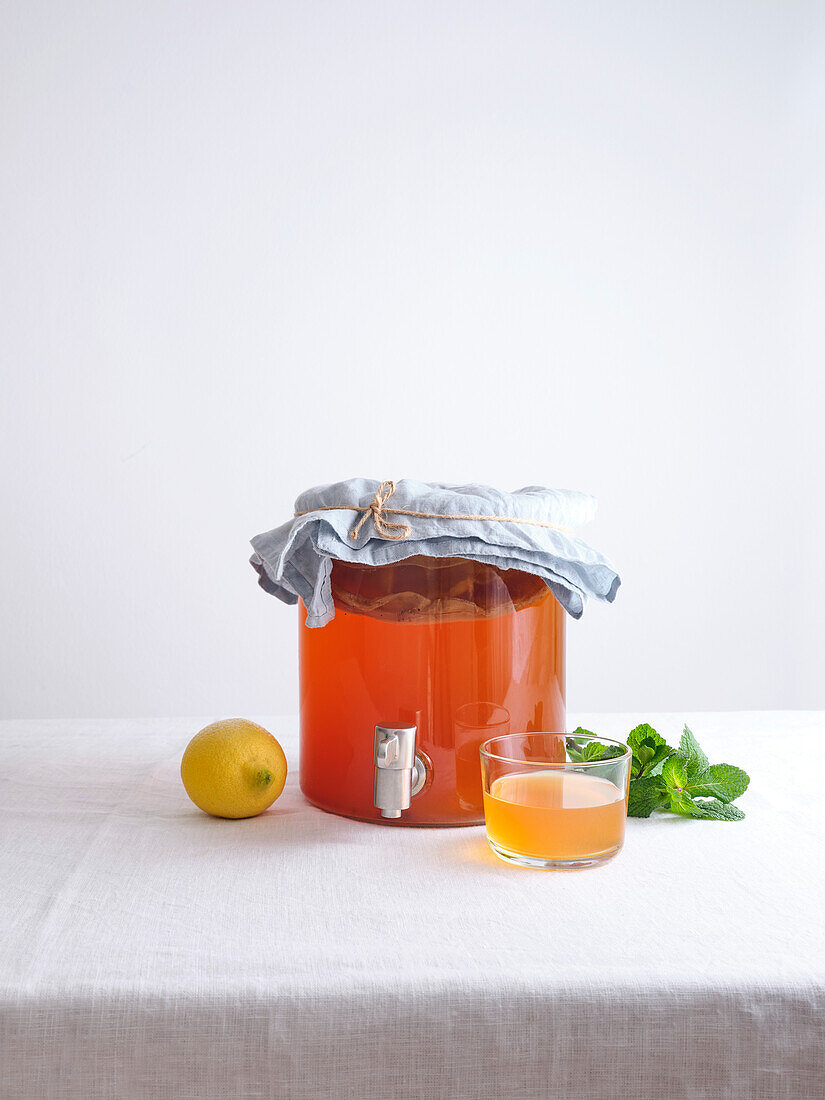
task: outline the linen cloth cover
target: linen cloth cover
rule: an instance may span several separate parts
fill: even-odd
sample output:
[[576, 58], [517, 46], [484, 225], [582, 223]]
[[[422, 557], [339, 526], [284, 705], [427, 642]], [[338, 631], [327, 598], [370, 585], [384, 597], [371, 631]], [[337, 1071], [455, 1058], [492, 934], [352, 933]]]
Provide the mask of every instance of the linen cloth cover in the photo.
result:
[[[612, 603], [621, 581], [608, 559], [566, 529], [591, 521], [597, 504], [592, 496], [576, 491], [529, 487], [511, 493], [476, 484], [458, 485], [400, 480], [385, 507], [388, 520], [410, 524], [410, 536], [397, 542], [383, 538], [369, 516], [355, 539], [351, 537], [361, 511], [368, 508], [382, 483], [370, 479], [356, 478], [311, 489], [298, 496], [293, 519], [250, 540], [255, 551], [250, 560], [264, 589], [292, 605], [300, 598], [308, 610], [307, 627], [321, 627], [335, 617], [331, 589], [331, 571], [333, 559], [377, 566], [397, 562], [411, 556], [462, 557], [508, 569], [518, 569], [542, 577], [562, 606], [575, 618], [581, 617], [587, 596]], [[483, 519], [442, 518], [468, 516], [504, 516], [538, 523], [520, 523]], [[438, 518], [392, 514], [396, 509], [437, 514]]]
[[624, 850], [606, 867], [574, 874], [522, 870], [502, 864], [487, 848], [483, 827], [444, 830], [379, 827], [325, 814], [306, 803], [298, 789], [296, 721], [255, 716], [283, 742], [291, 769], [282, 798], [263, 816], [235, 822], [209, 818], [189, 803], [178, 776], [182, 749], [204, 720], [0, 722], [0, 1095], [5, 1100], [477, 1100], [723, 1098], [800, 1100], [825, 1094], [825, 844], [819, 755], [825, 734], [825, 714], [769, 714], [572, 716], [601, 735], [621, 738], [641, 719], [649, 719], [672, 743], [686, 718], [712, 760], [740, 763], [752, 776], [741, 823], [694, 821], [667, 815], [629, 822]]

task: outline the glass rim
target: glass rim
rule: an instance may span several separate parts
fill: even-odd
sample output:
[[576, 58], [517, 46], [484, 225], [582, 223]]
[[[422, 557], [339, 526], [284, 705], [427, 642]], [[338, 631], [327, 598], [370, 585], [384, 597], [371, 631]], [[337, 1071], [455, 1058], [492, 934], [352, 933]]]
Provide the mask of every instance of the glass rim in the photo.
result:
[[[610, 738], [587, 734], [562, 733], [558, 731], [532, 731], [527, 732], [498, 735], [482, 743], [480, 747], [480, 754], [485, 757], [507, 763], [559, 769], [602, 767], [623, 762], [632, 758], [632, 751], [626, 743]], [[489, 749], [494, 742], [501, 741], [514, 736], [551, 736], [565, 738], [576, 736], [582, 741], [596, 742], [609, 746], [620, 747], [623, 751], [621, 755], [604, 759], [578, 762], [568, 761], [561, 762], [530, 760], [502, 755]]]

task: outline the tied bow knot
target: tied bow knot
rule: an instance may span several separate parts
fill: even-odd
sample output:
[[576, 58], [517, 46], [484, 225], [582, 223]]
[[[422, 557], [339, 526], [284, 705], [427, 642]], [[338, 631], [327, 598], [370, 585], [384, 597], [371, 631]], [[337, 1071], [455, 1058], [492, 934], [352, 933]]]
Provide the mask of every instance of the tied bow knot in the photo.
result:
[[[366, 507], [356, 525], [349, 535], [353, 540], [357, 538], [364, 523], [372, 516], [376, 531], [382, 537], [389, 540], [398, 541], [406, 539], [411, 533], [411, 526], [406, 523], [394, 523], [384, 518], [384, 511], [386, 503], [395, 492], [395, 483], [391, 481], [385, 481], [380, 484], [373, 500]], [[387, 509], [388, 513], [395, 510]]]
[[395, 523], [383, 518], [388, 514], [422, 518], [455, 521], [493, 522], [535, 526], [569, 534], [570, 529], [546, 521], [517, 516], [497, 515], [485, 515], [458, 513], [448, 514], [397, 508], [386, 508], [386, 504], [395, 492], [395, 481], [382, 481], [373, 499], [366, 507], [347, 504], [329, 505], [317, 505], [313, 508], [294, 512], [295, 517], [311, 515], [321, 511], [338, 510], [349, 510], [362, 513], [350, 535], [352, 539], [356, 539], [368, 518], [372, 516], [376, 531], [382, 538], [399, 542], [409, 537], [413, 530], [408, 523]]

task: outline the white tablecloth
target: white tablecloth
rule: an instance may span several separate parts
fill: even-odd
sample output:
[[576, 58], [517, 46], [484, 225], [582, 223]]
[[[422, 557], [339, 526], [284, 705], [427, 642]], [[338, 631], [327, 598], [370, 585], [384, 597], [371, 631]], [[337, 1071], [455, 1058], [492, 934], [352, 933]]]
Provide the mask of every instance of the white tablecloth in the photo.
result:
[[[0, 1095], [11, 1098], [301, 1098], [610, 1097], [822, 1097], [825, 1093], [825, 905], [823, 847], [825, 715], [800, 713], [687, 715], [709, 757], [742, 765], [753, 776], [741, 824], [694, 821], [669, 816], [629, 822], [625, 850], [607, 867], [571, 874], [524, 871], [500, 863], [487, 848], [482, 829], [408, 829], [356, 823], [320, 812], [304, 802], [297, 785], [296, 721], [257, 717], [284, 742], [293, 771], [282, 799], [260, 818], [234, 822], [210, 819], [191, 806], [179, 781], [179, 759], [188, 739], [207, 720], [6, 722], [0, 725], [0, 1065]], [[677, 739], [679, 719], [649, 715], [572, 716], [605, 735], [621, 736], [643, 718]]]

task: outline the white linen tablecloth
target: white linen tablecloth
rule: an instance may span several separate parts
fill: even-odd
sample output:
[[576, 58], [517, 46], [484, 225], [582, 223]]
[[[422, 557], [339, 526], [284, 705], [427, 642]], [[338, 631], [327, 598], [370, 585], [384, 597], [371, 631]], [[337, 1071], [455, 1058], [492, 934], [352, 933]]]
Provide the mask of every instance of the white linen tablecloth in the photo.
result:
[[686, 717], [712, 760], [736, 763], [751, 773], [751, 788], [739, 803], [749, 816], [739, 824], [664, 817], [630, 821], [624, 851], [604, 868], [569, 874], [517, 870], [495, 859], [480, 829], [410, 829], [362, 824], [326, 814], [306, 804], [298, 790], [296, 720], [257, 718], [283, 741], [292, 770], [284, 795], [265, 816], [240, 822], [210, 819], [189, 803], [178, 776], [181, 751], [205, 720], [7, 722], [0, 724], [0, 1065], [0, 1095], [9, 1098], [283, 1098], [628, 1097], [825, 1097], [825, 887], [823, 883], [823, 714], [795, 713], [573, 716], [604, 735], [621, 737], [641, 719], [675, 740]]

